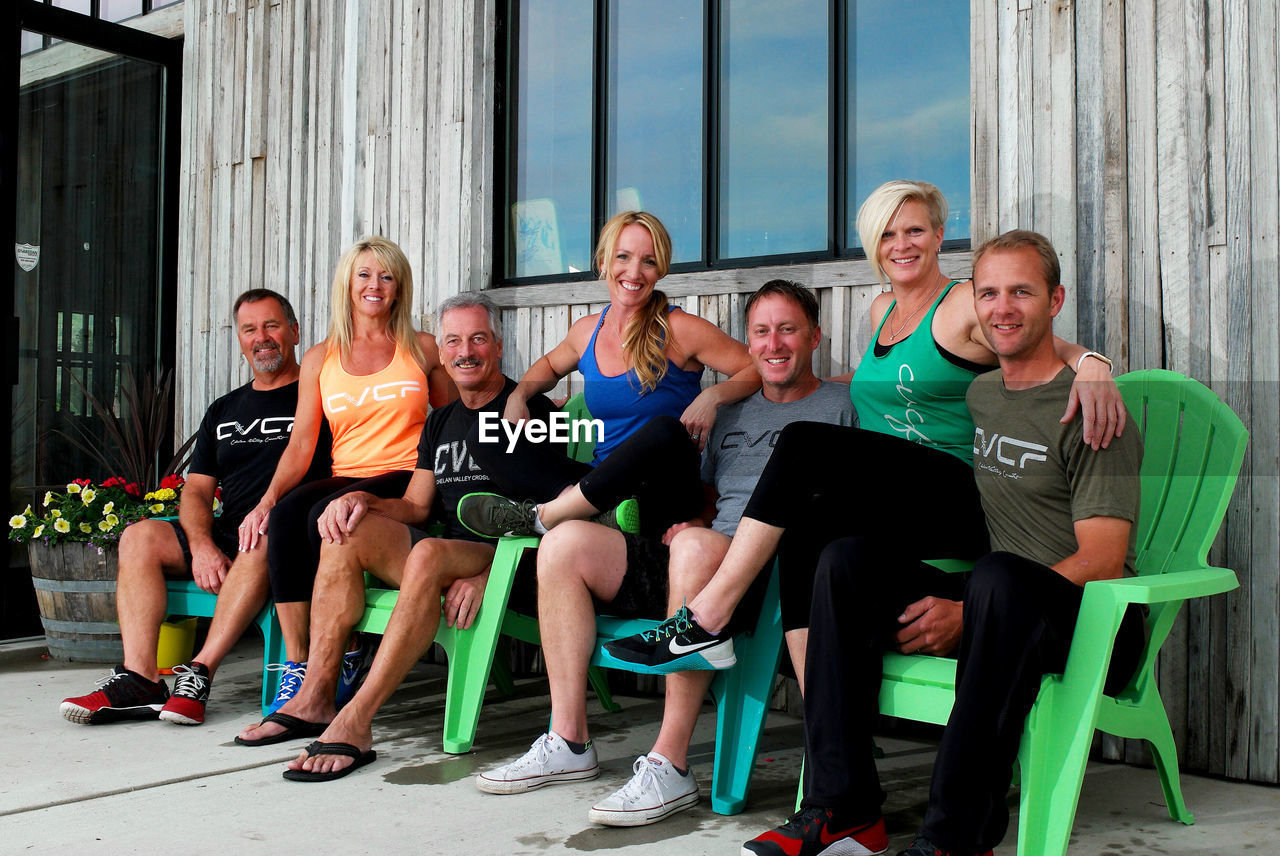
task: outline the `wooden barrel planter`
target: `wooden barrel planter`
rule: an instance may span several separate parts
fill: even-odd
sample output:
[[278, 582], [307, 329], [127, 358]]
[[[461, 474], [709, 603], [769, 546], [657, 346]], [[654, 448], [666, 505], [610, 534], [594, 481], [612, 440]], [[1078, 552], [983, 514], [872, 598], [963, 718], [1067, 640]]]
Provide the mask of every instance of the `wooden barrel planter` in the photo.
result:
[[116, 610], [117, 550], [114, 545], [104, 549], [81, 541], [49, 546], [37, 540], [27, 544], [32, 578], [50, 655], [57, 659], [101, 663], [118, 663], [123, 661], [123, 651]]

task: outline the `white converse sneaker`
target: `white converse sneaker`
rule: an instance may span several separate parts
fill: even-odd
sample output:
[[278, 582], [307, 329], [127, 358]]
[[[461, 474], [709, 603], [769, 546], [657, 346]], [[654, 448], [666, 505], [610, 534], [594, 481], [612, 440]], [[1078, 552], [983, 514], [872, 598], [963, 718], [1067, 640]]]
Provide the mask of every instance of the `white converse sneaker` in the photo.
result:
[[654, 823], [680, 811], [690, 808], [699, 801], [698, 787], [691, 770], [682, 776], [667, 758], [657, 752], [637, 758], [633, 766], [634, 776], [615, 793], [591, 808], [587, 817], [591, 822], [609, 826], [636, 826]]
[[495, 794], [521, 793], [551, 784], [595, 779], [600, 773], [595, 747], [588, 741], [586, 751], [575, 755], [560, 736], [550, 731], [538, 738], [521, 758], [511, 763], [480, 774], [476, 779], [476, 785], [482, 791]]

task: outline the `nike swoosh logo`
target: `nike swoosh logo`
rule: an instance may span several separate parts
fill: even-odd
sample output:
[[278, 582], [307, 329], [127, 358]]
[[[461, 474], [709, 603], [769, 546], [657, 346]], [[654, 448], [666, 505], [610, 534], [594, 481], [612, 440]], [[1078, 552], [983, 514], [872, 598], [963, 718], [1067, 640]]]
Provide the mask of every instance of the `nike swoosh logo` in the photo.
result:
[[694, 652], [716, 645], [721, 640], [712, 640], [705, 642], [688, 645], [684, 645], [672, 639], [669, 645], [670, 651], [675, 654], [684, 654]]

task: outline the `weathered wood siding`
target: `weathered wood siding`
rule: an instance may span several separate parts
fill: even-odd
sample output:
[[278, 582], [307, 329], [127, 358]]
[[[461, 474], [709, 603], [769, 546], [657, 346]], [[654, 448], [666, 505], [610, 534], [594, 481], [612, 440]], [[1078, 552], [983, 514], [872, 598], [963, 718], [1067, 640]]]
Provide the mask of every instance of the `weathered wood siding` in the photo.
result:
[[[1045, 231], [1059, 249], [1070, 297], [1058, 330], [1115, 357], [1119, 370], [1166, 366], [1204, 380], [1228, 400], [1254, 433], [1246, 469], [1213, 560], [1239, 570], [1241, 590], [1189, 608], [1162, 657], [1162, 685], [1185, 768], [1260, 781], [1280, 782], [1280, 334], [1278, 236], [1280, 229], [1277, 34], [1280, 0], [972, 0], [972, 214], [975, 241], [1019, 225]], [[304, 316], [304, 345], [324, 336], [332, 264], [346, 244], [367, 232], [383, 233], [405, 246], [417, 276], [416, 312], [424, 315], [449, 293], [491, 286], [494, 0], [352, 0], [330, 3], [271, 0], [186, 0], [179, 335], [182, 424], [191, 431], [211, 398], [249, 376], [238, 360], [227, 314], [236, 292], [262, 284], [287, 292]], [[805, 281], [820, 294], [824, 335], [818, 368], [831, 374], [852, 369], [867, 342], [866, 310], [877, 289], [865, 263], [850, 261], [669, 276], [662, 284], [675, 301], [741, 335], [741, 296], [774, 275]], [[573, 320], [597, 308], [605, 293], [595, 282], [494, 289], [506, 325], [505, 369], [515, 375], [561, 338]], [[952, 254], [944, 262], [949, 273], [967, 272], [968, 254]], [[1112, 755], [1137, 750], [1109, 744]]]
[[491, 226], [490, 197], [494, 28], [492, 0], [344, 0], [316, 3], [293, 0], [186, 0], [178, 324], [180, 426], [190, 432], [213, 397], [250, 378], [233, 337], [230, 308], [238, 292], [263, 285], [287, 294], [301, 317], [304, 348], [326, 336], [332, 268], [343, 250], [361, 236], [381, 233], [402, 245], [415, 271], [414, 311], [422, 320], [444, 296], [487, 283]]
[[[1252, 440], [1242, 479], [1212, 560], [1238, 570], [1240, 590], [1189, 607], [1161, 657], [1162, 690], [1185, 768], [1268, 782], [1280, 779], [1277, 690], [1280, 685], [1280, 556], [1278, 459], [1280, 455], [1280, 318], [1277, 311], [1277, 234], [1280, 217], [1276, 0], [1127, 0], [1021, 0], [999, 3], [973, 0], [974, 224], [979, 238], [1019, 225], [1049, 234], [1062, 255], [1079, 341], [1109, 353], [1122, 369], [1161, 367], [1186, 373], [1211, 385], [1251, 427]], [[1142, 757], [1140, 747], [1107, 744], [1108, 755]]]

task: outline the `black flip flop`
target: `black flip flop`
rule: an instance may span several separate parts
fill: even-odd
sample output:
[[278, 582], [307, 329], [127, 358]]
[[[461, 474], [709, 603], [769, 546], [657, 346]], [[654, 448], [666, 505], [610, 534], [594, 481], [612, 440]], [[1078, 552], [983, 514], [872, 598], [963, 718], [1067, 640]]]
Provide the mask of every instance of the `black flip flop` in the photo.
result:
[[304, 782], [315, 782], [330, 781], [342, 778], [357, 769], [370, 763], [377, 758], [375, 750], [362, 751], [352, 744], [341, 742], [330, 742], [314, 741], [305, 749], [310, 758], [319, 755], [341, 755], [354, 759], [354, 763], [342, 769], [321, 773], [302, 770], [287, 769], [282, 774], [285, 779]]
[[255, 747], [275, 744], [301, 738], [315, 737], [321, 735], [328, 726], [328, 723], [309, 722], [281, 712], [275, 712], [266, 716], [258, 726], [271, 722], [285, 726], [285, 731], [275, 735], [251, 740], [247, 740], [238, 736], [233, 740], [238, 745]]

